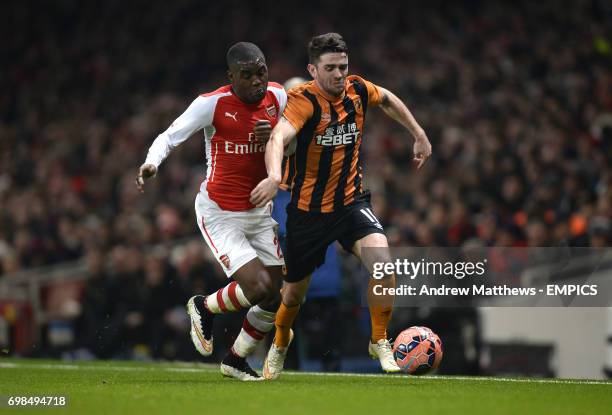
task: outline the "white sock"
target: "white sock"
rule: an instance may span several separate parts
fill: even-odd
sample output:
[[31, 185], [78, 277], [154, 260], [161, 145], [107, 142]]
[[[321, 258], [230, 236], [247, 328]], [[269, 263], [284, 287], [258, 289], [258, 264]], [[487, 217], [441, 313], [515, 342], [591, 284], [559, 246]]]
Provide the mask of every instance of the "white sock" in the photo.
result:
[[245, 308], [251, 307], [250, 303], [244, 294], [241, 287], [234, 281], [223, 288], [206, 297], [205, 304], [209, 311], [214, 314], [217, 314], [236, 311]]
[[256, 305], [250, 308], [244, 320], [242, 328], [232, 347], [232, 351], [237, 355], [241, 357], [245, 357], [251, 354], [266, 335], [274, 327], [276, 312], [265, 311]]

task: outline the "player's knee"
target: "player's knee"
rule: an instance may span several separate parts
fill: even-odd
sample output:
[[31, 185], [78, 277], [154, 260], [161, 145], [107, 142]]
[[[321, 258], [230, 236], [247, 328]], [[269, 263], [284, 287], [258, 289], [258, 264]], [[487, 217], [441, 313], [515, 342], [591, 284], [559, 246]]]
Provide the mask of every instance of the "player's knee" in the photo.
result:
[[282, 300], [285, 305], [289, 306], [293, 306], [300, 305], [303, 301], [304, 294], [300, 288], [301, 287], [288, 285], [283, 289]]
[[258, 272], [255, 279], [249, 284], [248, 293], [248, 298], [252, 304], [257, 304], [265, 300], [269, 300], [273, 298], [275, 294], [275, 285], [272, 280], [272, 279], [267, 271], [263, 270]]
[[277, 310], [280, 305], [281, 301], [281, 297], [280, 292], [279, 290], [274, 290], [271, 292], [269, 292], [265, 299], [259, 303], [260, 306], [266, 310]]

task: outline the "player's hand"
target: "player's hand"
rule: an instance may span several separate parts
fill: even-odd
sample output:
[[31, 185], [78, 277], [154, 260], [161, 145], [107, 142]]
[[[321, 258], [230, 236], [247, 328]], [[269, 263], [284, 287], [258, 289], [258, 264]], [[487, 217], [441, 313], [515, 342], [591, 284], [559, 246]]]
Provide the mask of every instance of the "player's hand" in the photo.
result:
[[432, 148], [428, 138], [423, 131], [421, 135], [420, 133], [416, 138], [413, 148], [414, 157], [413, 160], [417, 165], [417, 169], [420, 169], [428, 158], [431, 156]]
[[263, 207], [270, 201], [274, 198], [277, 192], [279, 183], [281, 181], [268, 177], [259, 183], [251, 193], [250, 202], [257, 207]]
[[138, 189], [141, 193], [144, 193], [144, 184], [145, 180], [155, 176], [157, 172], [157, 167], [152, 164], [143, 164], [140, 168], [136, 181], [136, 185]]
[[265, 143], [269, 140], [272, 130], [272, 126], [269, 120], [257, 120], [254, 127], [253, 131], [257, 140], [257, 141]]

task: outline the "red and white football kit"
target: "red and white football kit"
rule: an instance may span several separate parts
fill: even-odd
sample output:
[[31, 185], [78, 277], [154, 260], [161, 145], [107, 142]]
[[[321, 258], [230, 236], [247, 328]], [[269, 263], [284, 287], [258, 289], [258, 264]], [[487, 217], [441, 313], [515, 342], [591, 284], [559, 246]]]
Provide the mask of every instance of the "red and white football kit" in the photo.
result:
[[251, 192], [259, 182], [267, 177], [265, 162], [265, 143], [256, 141], [253, 131], [256, 120], [267, 120], [275, 126], [283, 111], [287, 101], [287, 96], [282, 86], [276, 83], [269, 82], [265, 98], [257, 104], [246, 104], [236, 96], [229, 85], [222, 87], [211, 93], [203, 94], [196, 98], [183, 114], [172, 123], [170, 127], [156, 138], [149, 150], [145, 163], [159, 166], [172, 150], [199, 130], [204, 130], [207, 167], [207, 173], [195, 201], [196, 219], [204, 239], [228, 277], [245, 264], [257, 257], [267, 266], [284, 265], [283, 257], [276, 234], [277, 223], [271, 217], [272, 204], [257, 209], [249, 200]]

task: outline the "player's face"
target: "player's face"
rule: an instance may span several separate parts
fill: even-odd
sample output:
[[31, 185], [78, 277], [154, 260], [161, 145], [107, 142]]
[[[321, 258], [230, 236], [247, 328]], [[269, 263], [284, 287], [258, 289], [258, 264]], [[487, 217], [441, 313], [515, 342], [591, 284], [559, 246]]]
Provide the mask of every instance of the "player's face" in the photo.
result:
[[346, 53], [334, 52], [322, 54], [316, 64], [309, 64], [308, 69], [311, 75], [320, 87], [327, 93], [333, 96], [340, 96], [344, 93], [346, 77], [348, 76], [348, 57]]
[[256, 103], [260, 101], [265, 97], [268, 81], [268, 70], [264, 60], [258, 58], [257, 60], [246, 62], [239, 62], [236, 67], [229, 71], [229, 76], [232, 83], [233, 90], [240, 99], [248, 103]]

